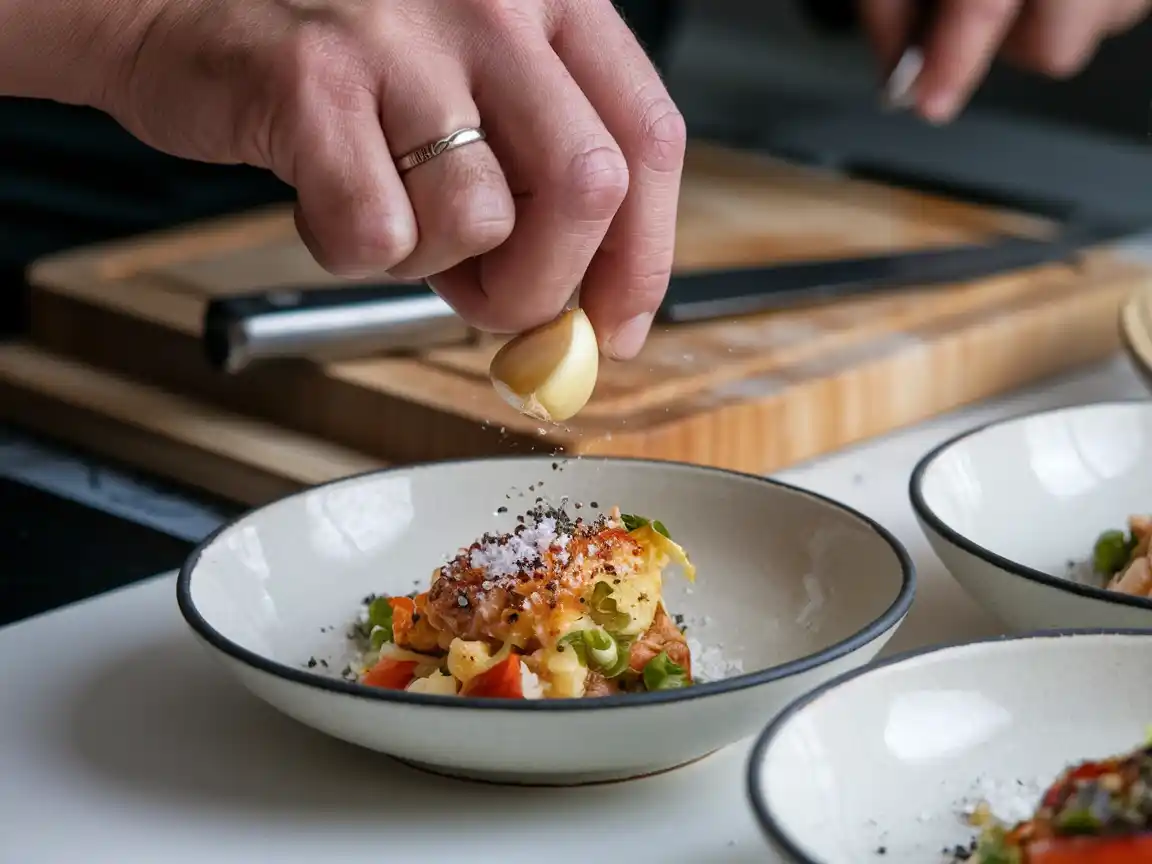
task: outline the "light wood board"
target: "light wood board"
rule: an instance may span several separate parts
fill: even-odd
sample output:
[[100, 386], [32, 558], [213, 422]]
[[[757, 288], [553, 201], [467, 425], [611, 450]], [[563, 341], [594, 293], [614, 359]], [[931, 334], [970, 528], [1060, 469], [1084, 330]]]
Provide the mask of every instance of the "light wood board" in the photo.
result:
[[[261, 287], [335, 283], [310, 260], [295, 235], [290, 213], [277, 209], [56, 256], [33, 267], [33, 337], [40, 346], [194, 399], [277, 424], [393, 462], [536, 450], [647, 456], [690, 461], [758, 472], [773, 470], [1107, 356], [1118, 348], [1116, 320], [1122, 299], [1152, 272], [1096, 252], [1069, 265], [1054, 265], [969, 284], [847, 299], [815, 308], [671, 328], [655, 333], [644, 353], [632, 363], [605, 363], [593, 402], [567, 428], [544, 427], [511, 411], [493, 393], [485, 374], [494, 344], [327, 365], [301, 361], [266, 364], [232, 380], [209, 371], [198, 342], [206, 297]], [[1048, 230], [1039, 220], [839, 177], [697, 144], [691, 148], [678, 229], [677, 267], [682, 270], [927, 247]]]
[[0, 344], [0, 418], [98, 454], [238, 502], [253, 505], [265, 503], [302, 488], [384, 467], [383, 462], [332, 444], [163, 391], [24, 344]]

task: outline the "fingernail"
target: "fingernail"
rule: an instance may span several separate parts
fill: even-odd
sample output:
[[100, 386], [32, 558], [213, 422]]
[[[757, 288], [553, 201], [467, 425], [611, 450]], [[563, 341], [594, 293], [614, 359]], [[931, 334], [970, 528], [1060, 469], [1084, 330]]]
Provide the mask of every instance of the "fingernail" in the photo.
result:
[[631, 359], [637, 355], [641, 349], [652, 324], [654, 317], [653, 313], [641, 313], [626, 321], [609, 339], [606, 346], [606, 353], [614, 359], [623, 360]]
[[374, 274], [370, 269], [351, 267], [334, 267], [332, 270], [333, 274], [342, 279], [353, 280], [359, 281], [367, 279]]
[[914, 46], [905, 51], [887, 80], [881, 98], [883, 107], [887, 110], [895, 111], [913, 107], [916, 100], [915, 88], [923, 66], [923, 56], [921, 51]]

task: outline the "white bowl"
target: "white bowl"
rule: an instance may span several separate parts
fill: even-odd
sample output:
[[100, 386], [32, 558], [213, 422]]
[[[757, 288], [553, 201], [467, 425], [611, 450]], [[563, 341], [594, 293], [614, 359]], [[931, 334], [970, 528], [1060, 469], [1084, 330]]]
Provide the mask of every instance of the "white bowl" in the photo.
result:
[[1011, 821], [1028, 816], [1044, 789], [1069, 763], [1126, 752], [1142, 744], [1152, 715], [1152, 633], [1136, 631], [1037, 634], [917, 652], [851, 672], [805, 696], [781, 713], [756, 742], [749, 763], [748, 792], [758, 820], [770, 845], [792, 864], [922, 864], [947, 860], [941, 850], [968, 843], [975, 832], [963, 822], [963, 810], [985, 799], [999, 816]]
[[910, 494], [913, 510], [933, 549], [960, 585], [981, 605], [1012, 631], [1093, 627], [1152, 627], [1152, 602], [1078, 581], [1073, 572], [1091, 558], [1094, 544], [1101, 531], [1127, 528], [1128, 515], [1152, 513], [1152, 402], [1118, 402], [1057, 409], [996, 422], [947, 441], [924, 457], [911, 475]]
[[[590, 458], [559, 462], [544, 456], [435, 463], [392, 469], [309, 489], [247, 514], [216, 532], [191, 554], [178, 579], [179, 608], [194, 632], [244, 685], [279, 710], [326, 733], [439, 772], [504, 782], [570, 784], [629, 778], [680, 766], [750, 735], [798, 694], [875, 656], [903, 619], [914, 597], [912, 562], [895, 538], [867, 518], [827, 499], [759, 477], [670, 462]], [[344, 634], [365, 594], [407, 594], [458, 548], [489, 530], [510, 530], [516, 514], [544, 493], [607, 509], [613, 505], [663, 521], [699, 567], [695, 587], [671, 571], [664, 582], [668, 611], [687, 615], [690, 636], [743, 664], [744, 673], [682, 690], [578, 700], [496, 700], [425, 695], [368, 688], [338, 678], [348, 650]], [[698, 670], [710, 664], [701, 654], [693, 663]]]

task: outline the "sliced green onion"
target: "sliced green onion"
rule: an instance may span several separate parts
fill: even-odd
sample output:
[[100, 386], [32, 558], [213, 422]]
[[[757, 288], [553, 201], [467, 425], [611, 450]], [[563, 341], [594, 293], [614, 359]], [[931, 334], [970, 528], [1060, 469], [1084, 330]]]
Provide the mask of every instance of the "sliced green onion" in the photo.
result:
[[602, 580], [596, 584], [592, 592], [590, 615], [594, 622], [598, 624], [610, 633], [616, 633], [626, 628], [632, 621], [630, 614], [619, 610], [615, 599], [611, 596], [613, 592], [612, 586]]
[[370, 639], [373, 650], [378, 650], [382, 644], [394, 641], [393, 628], [393, 608], [386, 597], [379, 597], [372, 601], [368, 608], [368, 622], [372, 629], [370, 633]]
[[616, 679], [629, 670], [631, 641], [622, 637], [614, 637], [617, 649], [615, 662], [613, 664], [606, 666], [600, 670], [606, 679]]
[[1115, 530], [1102, 532], [1095, 544], [1093, 554], [1093, 565], [1096, 572], [1104, 575], [1111, 576], [1118, 572], [1127, 564], [1135, 544], [1134, 539], [1127, 537], [1123, 531]]
[[567, 634], [557, 642], [558, 647], [568, 647], [575, 651], [580, 662], [583, 666], [588, 666], [587, 646], [584, 640], [584, 633], [587, 631], [577, 630]]
[[617, 677], [627, 670], [630, 656], [630, 641], [615, 637], [603, 630], [595, 629], [573, 631], [563, 637], [558, 644], [570, 647], [575, 651], [582, 665], [596, 670], [609, 679]]
[[646, 664], [643, 670], [642, 676], [645, 687], [648, 691], [655, 691], [682, 688], [688, 686], [688, 678], [685, 669], [671, 660], [666, 651], [662, 651]]
[[588, 660], [589, 664], [599, 669], [610, 667], [617, 662], [619, 652], [615, 641], [608, 633], [602, 630], [585, 630], [584, 635], [584, 642], [587, 648]]

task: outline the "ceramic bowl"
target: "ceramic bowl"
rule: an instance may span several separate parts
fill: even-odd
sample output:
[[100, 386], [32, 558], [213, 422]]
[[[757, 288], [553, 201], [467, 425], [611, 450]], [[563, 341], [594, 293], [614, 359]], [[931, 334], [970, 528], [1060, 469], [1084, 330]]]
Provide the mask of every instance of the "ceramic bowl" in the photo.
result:
[[[511, 457], [437, 463], [392, 469], [312, 488], [256, 510], [221, 528], [193, 552], [178, 578], [179, 607], [193, 631], [242, 683], [277, 709], [326, 733], [441, 773], [509, 783], [572, 784], [631, 778], [683, 765], [754, 733], [792, 698], [837, 674], [872, 659], [903, 619], [914, 597], [914, 567], [896, 539], [869, 519], [833, 501], [759, 477], [669, 462], [591, 458], [571, 460]], [[688, 636], [702, 645], [693, 658], [697, 671], [735, 663], [727, 677], [681, 690], [580, 700], [516, 701], [436, 696], [367, 688], [339, 677], [349, 651], [345, 634], [367, 593], [402, 594], [427, 585], [433, 569], [486, 531], [510, 531], [518, 514], [543, 495], [581, 503], [583, 515], [613, 506], [662, 520], [693, 557], [699, 573], [694, 587], [671, 570], [664, 581], [668, 611], [686, 615]]]
[[982, 800], [1007, 822], [1028, 817], [1045, 788], [1068, 763], [1126, 752], [1142, 744], [1152, 715], [1152, 634], [1136, 631], [1041, 634], [925, 650], [851, 672], [806, 695], [782, 712], [758, 739], [748, 765], [748, 790], [756, 816], [769, 844], [791, 864], [920, 864], [950, 860], [944, 851], [968, 844], [974, 835], [963, 815]]
[[1152, 402], [1097, 403], [1036, 413], [990, 424], [947, 441], [922, 459], [913, 472], [909, 491], [913, 510], [933, 549], [957, 581], [981, 605], [1013, 632], [1072, 627], [1152, 627], [1152, 601], [1105, 590], [1091, 575], [1090, 561], [1097, 536], [1107, 529], [1126, 529], [1128, 515], [1152, 513]]

